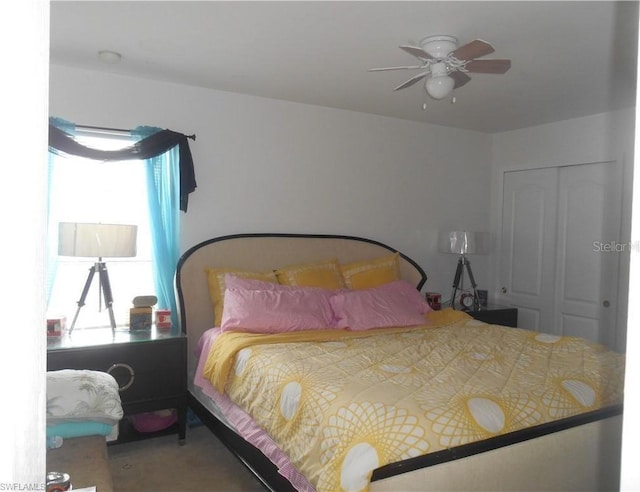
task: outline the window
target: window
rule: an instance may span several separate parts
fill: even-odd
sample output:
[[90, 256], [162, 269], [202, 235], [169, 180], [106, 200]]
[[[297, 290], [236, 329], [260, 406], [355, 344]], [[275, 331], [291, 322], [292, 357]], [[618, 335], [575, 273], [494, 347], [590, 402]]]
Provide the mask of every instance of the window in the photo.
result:
[[[155, 295], [151, 257], [151, 237], [144, 161], [131, 160], [116, 162], [103, 162], [75, 156], [56, 156], [50, 186], [50, 241], [57, 243], [57, 223], [62, 222], [94, 222], [138, 225], [137, 256], [130, 258], [105, 258], [113, 296], [113, 309], [117, 326], [128, 325], [130, 308], [134, 297], [141, 295]], [[48, 307], [48, 317], [67, 316], [67, 326], [71, 324], [91, 267], [98, 258], [54, 257], [57, 265]], [[111, 326], [100, 288], [98, 274], [93, 279], [85, 304], [80, 310], [75, 328], [106, 327]], [[93, 133], [76, 135], [76, 140], [89, 147], [110, 150], [126, 147], [132, 145], [129, 137]]]

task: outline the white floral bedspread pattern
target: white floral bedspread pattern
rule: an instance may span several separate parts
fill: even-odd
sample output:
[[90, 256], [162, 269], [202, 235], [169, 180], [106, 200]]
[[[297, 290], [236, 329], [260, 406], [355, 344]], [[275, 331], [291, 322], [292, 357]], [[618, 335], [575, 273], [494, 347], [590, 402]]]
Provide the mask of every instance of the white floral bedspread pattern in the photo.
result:
[[47, 425], [68, 422], [81, 422], [86, 421], [101, 422], [114, 425], [124, 416], [117, 382], [110, 374], [97, 371], [64, 369], [63, 370], [47, 372]]
[[367, 490], [372, 470], [385, 464], [509, 432], [622, 402], [624, 358], [598, 345], [576, 338], [551, 336], [529, 331], [484, 324], [476, 320], [465, 319], [451, 326], [412, 329], [405, 332], [322, 342], [302, 342], [250, 345], [237, 353], [225, 390], [233, 401], [245, 409], [273, 438], [318, 491]]

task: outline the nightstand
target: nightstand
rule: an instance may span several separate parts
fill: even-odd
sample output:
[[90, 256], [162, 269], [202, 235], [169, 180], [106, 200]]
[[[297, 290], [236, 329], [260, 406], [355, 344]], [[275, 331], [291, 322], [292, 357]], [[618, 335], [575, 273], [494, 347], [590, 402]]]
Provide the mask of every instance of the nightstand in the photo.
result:
[[476, 319], [490, 324], [494, 324], [512, 327], [517, 327], [517, 323], [518, 313], [517, 308], [497, 305], [489, 305], [478, 310], [474, 310], [466, 311], [469, 315]]
[[132, 429], [127, 417], [135, 414], [171, 408], [176, 408], [178, 415], [178, 423], [161, 433], [165, 434], [177, 431], [180, 443], [184, 442], [186, 431], [187, 397], [187, 339], [184, 333], [175, 334], [168, 330], [157, 330], [154, 325], [151, 329], [137, 332], [117, 331], [113, 337], [110, 329], [95, 329], [75, 330], [71, 336], [49, 337], [47, 351], [47, 370], [74, 369], [96, 370], [110, 373], [118, 381], [123, 409], [125, 415], [120, 424], [120, 436], [117, 442], [122, 442], [159, 435], [159, 433], [142, 434]]

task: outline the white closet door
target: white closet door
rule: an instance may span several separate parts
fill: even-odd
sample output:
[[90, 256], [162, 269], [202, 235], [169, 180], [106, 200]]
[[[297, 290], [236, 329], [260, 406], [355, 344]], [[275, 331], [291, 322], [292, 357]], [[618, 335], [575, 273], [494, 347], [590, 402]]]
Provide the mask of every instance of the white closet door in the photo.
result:
[[615, 330], [619, 257], [627, 252], [619, 251], [620, 247], [629, 247], [620, 243], [621, 200], [621, 169], [616, 163], [609, 162], [559, 168], [558, 238], [554, 318], [560, 334], [581, 337], [613, 346], [615, 339]]
[[509, 172], [505, 172], [500, 266], [501, 292], [499, 303], [518, 307], [518, 327], [536, 330], [549, 331], [545, 328], [551, 326], [553, 313], [547, 308], [553, 304], [554, 262], [556, 243], [557, 170], [552, 168]]
[[620, 249], [621, 189], [621, 166], [614, 162], [509, 172], [505, 173], [499, 279], [501, 284], [500, 302], [519, 307], [519, 327], [560, 335], [579, 336], [614, 346], [619, 258], [620, 253], [606, 249]]

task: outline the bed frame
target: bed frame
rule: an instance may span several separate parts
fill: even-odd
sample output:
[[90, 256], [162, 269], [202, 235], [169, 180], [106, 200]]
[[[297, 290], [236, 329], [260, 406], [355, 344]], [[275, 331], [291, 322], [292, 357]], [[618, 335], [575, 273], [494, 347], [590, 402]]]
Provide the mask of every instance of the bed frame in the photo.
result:
[[[371, 491], [478, 490], [506, 491], [521, 490], [617, 490], [619, 486], [622, 410], [621, 404], [479, 442], [460, 446], [381, 467], [373, 471]], [[201, 334], [214, 324], [205, 271], [207, 267], [222, 267], [261, 271], [336, 257], [342, 263], [373, 259], [398, 250], [377, 241], [352, 236], [256, 233], [225, 236], [211, 239], [196, 245], [184, 253], [177, 266], [176, 287], [182, 329], [188, 336], [190, 368], [194, 363], [192, 354]], [[188, 404], [200, 418], [235, 456], [239, 458], [268, 490], [280, 492], [294, 490], [290, 483], [278, 474], [276, 467], [257, 449], [248, 443], [210, 413], [191, 391]], [[427, 277], [423, 269], [413, 260], [400, 252], [401, 277], [422, 289]]]

